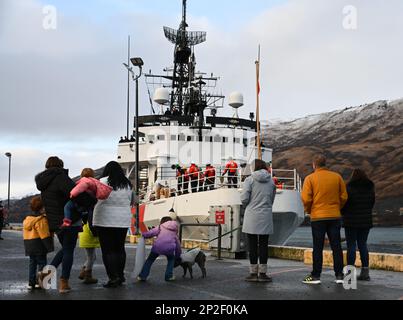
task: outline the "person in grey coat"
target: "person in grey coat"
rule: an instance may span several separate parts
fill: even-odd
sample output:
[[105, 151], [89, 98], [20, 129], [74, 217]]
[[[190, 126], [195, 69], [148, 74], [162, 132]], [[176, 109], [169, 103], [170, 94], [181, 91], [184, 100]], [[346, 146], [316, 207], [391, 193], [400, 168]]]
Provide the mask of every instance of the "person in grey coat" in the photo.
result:
[[242, 204], [245, 209], [244, 219], [242, 232], [247, 234], [249, 246], [250, 268], [250, 274], [245, 280], [251, 282], [270, 282], [273, 280], [267, 274], [268, 248], [269, 235], [273, 233], [273, 219], [272, 208], [276, 193], [276, 188], [271, 176], [264, 161], [256, 159], [253, 164], [254, 171], [251, 176], [246, 179], [243, 186], [241, 197]]

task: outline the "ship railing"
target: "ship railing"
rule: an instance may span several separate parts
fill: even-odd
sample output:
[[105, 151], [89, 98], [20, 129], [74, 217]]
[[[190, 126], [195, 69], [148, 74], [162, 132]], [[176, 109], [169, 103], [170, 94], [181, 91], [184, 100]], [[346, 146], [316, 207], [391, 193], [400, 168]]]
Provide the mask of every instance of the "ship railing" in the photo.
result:
[[[175, 197], [180, 195], [219, 189], [223, 189], [234, 188], [238, 189], [242, 187], [242, 184], [249, 175], [250, 177], [250, 172], [246, 173], [244, 168], [238, 168], [236, 174], [232, 176], [236, 179], [229, 178], [227, 172], [224, 176], [225, 168], [223, 167], [221, 168], [216, 168], [216, 175], [211, 177], [205, 177], [203, 171], [199, 173], [199, 179], [192, 179], [195, 174], [187, 174], [174, 178], [170, 178], [148, 186], [140, 191], [140, 198], [142, 202], [147, 202], [167, 198]], [[272, 169], [273, 176], [277, 189], [301, 191], [302, 187], [302, 180], [296, 169], [291, 170], [279, 169]]]

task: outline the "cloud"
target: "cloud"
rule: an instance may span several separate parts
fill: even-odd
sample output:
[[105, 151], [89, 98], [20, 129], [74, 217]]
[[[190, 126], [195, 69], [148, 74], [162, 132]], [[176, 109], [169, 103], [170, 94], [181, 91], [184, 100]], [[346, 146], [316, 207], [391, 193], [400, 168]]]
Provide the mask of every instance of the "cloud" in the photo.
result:
[[[56, 6], [58, 13], [57, 30], [44, 30], [42, 26], [44, 15], [42, 10], [45, 3], [38, 0], [15, 1], [3, 0], [0, 4], [0, 151], [12, 148], [16, 156], [15, 183], [21, 183], [20, 190], [26, 190], [32, 176], [42, 165], [47, 156], [59, 151], [69, 160], [77, 173], [82, 166], [95, 166], [115, 155], [117, 139], [125, 133], [127, 75], [121, 63], [127, 60], [126, 42], [128, 33], [132, 35], [132, 55], [143, 56], [146, 68], [158, 72], [172, 64], [173, 47], [163, 36], [162, 25], [177, 27], [180, 13], [166, 15], [160, 10], [134, 10], [129, 12], [116, 10], [100, 19], [87, 19], [82, 15], [75, 15]], [[225, 8], [219, 7], [223, 12], [210, 17], [192, 10], [192, 2], [188, 4], [190, 30], [207, 30], [208, 42], [196, 47], [197, 69], [222, 76], [217, 91], [226, 95], [233, 91], [242, 91], [245, 96], [245, 106], [239, 113], [247, 117], [255, 108], [255, 63], [258, 43], [262, 46], [261, 97], [262, 119], [293, 118], [383, 99], [395, 99], [403, 96], [403, 65], [400, 60], [403, 55], [403, 22], [401, 15], [403, 4], [400, 0], [381, 1], [345, 0], [322, 1], [318, 0], [291, 0], [262, 11], [249, 21], [236, 24], [236, 16], [226, 14]], [[358, 8], [358, 31], [345, 31], [342, 26], [343, 17], [342, 8], [348, 4]], [[141, 81], [141, 112], [148, 113], [150, 109], [145, 83]], [[4, 195], [5, 168], [4, 161], [0, 161], [1, 179], [1, 196]], [[230, 19], [230, 28], [223, 28], [223, 24]], [[76, 154], [76, 150], [84, 150], [87, 154]], [[17, 157], [21, 157], [25, 160], [18, 164]], [[228, 107], [224, 114], [232, 115]]]

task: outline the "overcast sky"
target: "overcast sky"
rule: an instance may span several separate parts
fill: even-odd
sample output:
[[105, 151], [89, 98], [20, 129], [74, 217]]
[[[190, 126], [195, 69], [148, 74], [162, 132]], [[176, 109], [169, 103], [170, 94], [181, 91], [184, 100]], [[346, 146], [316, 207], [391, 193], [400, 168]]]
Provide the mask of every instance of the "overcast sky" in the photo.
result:
[[[8, 165], [4, 152], [13, 152], [12, 179], [12, 197], [18, 197], [35, 191], [33, 176], [42, 169], [47, 156], [58, 155], [63, 158], [72, 175], [77, 175], [82, 167], [98, 167], [115, 158], [117, 141], [125, 133], [126, 91], [127, 76], [122, 64], [127, 58], [127, 35], [132, 35], [132, 54], [143, 57], [146, 70], [157, 72], [172, 64], [173, 46], [163, 37], [162, 26], [178, 27], [181, 13], [181, 0], [0, 0], [0, 172], [0, 199], [6, 197]], [[197, 69], [221, 76], [217, 90], [227, 95], [233, 91], [242, 91], [245, 96], [245, 106], [239, 114], [246, 116], [255, 109], [255, 65], [258, 43], [262, 45], [261, 95], [263, 120], [289, 119], [361, 104], [381, 99], [395, 99], [403, 97], [403, 41], [403, 1], [399, 0], [287, 0], [188, 0], [188, 30], [204, 30], [208, 32], [207, 42], [196, 47]], [[357, 30], [347, 30], [343, 26], [343, 7], [353, 5], [357, 10]], [[44, 5], [53, 5], [57, 11], [57, 30], [43, 29]], [[141, 80], [141, 113], [148, 113], [150, 109], [145, 83]]]

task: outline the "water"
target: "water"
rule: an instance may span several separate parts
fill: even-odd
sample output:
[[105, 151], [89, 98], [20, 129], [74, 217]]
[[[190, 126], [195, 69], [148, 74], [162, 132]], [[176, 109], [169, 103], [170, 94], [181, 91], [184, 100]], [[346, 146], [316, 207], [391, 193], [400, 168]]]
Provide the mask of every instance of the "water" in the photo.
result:
[[[368, 245], [370, 252], [386, 253], [399, 254], [403, 254], [403, 228], [375, 228], [371, 230], [368, 241]], [[290, 246], [312, 248], [312, 235], [310, 227], [301, 227], [296, 230], [287, 243], [286, 246]], [[342, 237], [345, 238], [344, 229], [342, 229]], [[344, 241], [343, 246], [345, 250], [346, 244]]]

